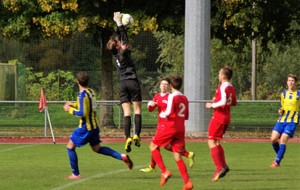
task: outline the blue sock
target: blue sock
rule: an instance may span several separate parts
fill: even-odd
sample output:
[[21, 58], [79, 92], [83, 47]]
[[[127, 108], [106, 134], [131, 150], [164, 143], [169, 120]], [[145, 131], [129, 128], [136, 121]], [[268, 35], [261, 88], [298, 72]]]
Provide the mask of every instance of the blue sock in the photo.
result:
[[100, 147], [98, 151], [99, 154], [108, 155], [106, 156], [111, 156], [117, 159], [122, 160], [122, 157], [120, 153], [108, 147]]
[[78, 160], [76, 152], [74, 149], [71, 149], [67, 148], [67, 150], [68, 154], [71, 167], [72, 171], [73, 174], [77, 176], [78, 174], [79, 176], [78, 161]]
[[276, 143], [272, 143], [273, 148], [276, 153], [277, 154], [279, 150], [279, 143], [277, 141]]
[[279, 164], [280, 164], [281, 161], [285, 153], [286, 149], [286, 144], [280, 144], [278, 154], [277, 152], [276, 163]]

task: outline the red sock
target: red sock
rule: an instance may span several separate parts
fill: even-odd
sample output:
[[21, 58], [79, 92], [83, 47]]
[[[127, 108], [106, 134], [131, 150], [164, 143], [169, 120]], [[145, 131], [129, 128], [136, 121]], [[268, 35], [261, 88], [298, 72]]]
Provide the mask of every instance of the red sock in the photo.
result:
[[160, 169], [163, 174], [166, 170], [166, 168], [162, 159], [162, 157], [160, 153], [160, 150], [159, 149], [155, 149], [155, 150], [151, 152], [152, 156], [152, 157]]
[[219, 150], [218, 146], [211, 148], [210, 151], [212, 159], [213, 160], [216, 167], [216, 170], [219, 171], [223, 168], [222, 167], [221, 162], [219, 157], [220, 153], [219, 155]]
[[183, 160], [181, 159], [175, 163], [177, 163], [177, 165], [178, 169], [184, 181], [184, 183], [188, 183], [186, 182], [190, 181], [186, 166]]
[[218, 147], [220, 162], [220, 164], [223, 166], [221, 167], [225, 167], [227, 164], [226, 163], [224, 150], [222, 146], [220, 145], [216, 146]]
[[151, 156], [151, 160], [150, 165], [151, 168], [155, 168], [156, 164], [155, 159], [154, 161], [153, 156]]

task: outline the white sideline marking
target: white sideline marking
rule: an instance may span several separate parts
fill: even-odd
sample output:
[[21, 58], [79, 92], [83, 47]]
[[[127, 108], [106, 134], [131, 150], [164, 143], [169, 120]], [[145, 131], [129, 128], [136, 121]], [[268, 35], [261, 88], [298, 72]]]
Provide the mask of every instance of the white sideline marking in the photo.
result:
[[19, 146], [11, 148], [7, 148], [7, 149], [0, 150], [0, 153], [9, 151], [17, 149], [29, 147], [34, 146], [36, 145], [25, 145], [23, 146]]
[[[123, 169], [109, 172], [105, 173], [100, 173], [90, 177], [82, 179], [76, 180], [70, 180], [73, 181], [62, 186], [51, 189], [52, 190], [60, 190], [73, 186], [77, 184], [82, 183], [95, 178], [100, 178], [104, 176], [107, 176], [112, 174], [121, 173], [127, 171], [129, 171], [128, 168], [127, 169]], [[146, 166], [144, 166], [144, 165], [142, 166], [141, 166], [134, 167], [139, 169]]]

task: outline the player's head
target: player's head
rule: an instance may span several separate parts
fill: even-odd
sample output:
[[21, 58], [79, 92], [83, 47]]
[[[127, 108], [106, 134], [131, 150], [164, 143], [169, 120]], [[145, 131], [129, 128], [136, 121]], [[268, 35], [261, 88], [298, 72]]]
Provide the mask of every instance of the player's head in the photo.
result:
[[231, 80], [233, 74], [233, 70], [228, 66], [224, 66], [224, 67], [220, 69], [219, 74], [219, 79], [220, 81], [227, 80]]
[[183, 78], [180, 76], [174, 76], [170, 78], [170, 81], [171, 87], [177, 90], [181, 90], [180, 89], [182, 86], [183, 82]]
[[108, 41], [106, 46], [108, 50], [119, 50], [121, 47], [120, 35], [119, 34], [115, 34], [111, 36]]
[[79, 71], [81, 72], [78, 72], [76, 76], [77, 78], [77, 83], [83, 87], [87, 87], [89, 83], [89, 77], [87, 73], [88, 72], [83, 71]]
[[169, 91], [170, 87], [170, 78], [166, 77], [164, 78], [162, 78], [160, 82], [160, 86], [158, 87], [160, 87], [160, 91], [161, 93], [165, 93]]
[[287, 84], [288, 88], [293, 90], [296, 89], [297, 80], [297, 76], [293, 74], [289, 74], [287, 77]]

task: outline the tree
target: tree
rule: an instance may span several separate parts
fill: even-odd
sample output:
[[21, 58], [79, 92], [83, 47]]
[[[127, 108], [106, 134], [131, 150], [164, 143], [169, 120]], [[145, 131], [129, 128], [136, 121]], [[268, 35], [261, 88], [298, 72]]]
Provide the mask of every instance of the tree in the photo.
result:
[[[148, 31], [157, 30], [158, 26], [156, 22], [156, 17], [160, 18], [160, 23], [167, 28], [182, 32], [184, 30], [173, 27], [177, 25], [174, 20], [179, 20], [183, 21], [183, 10], [184, 0], [178, 0], [171, 4], [167, 1], [154, 0], [150, 2], [145, 0], [141, 1], [109, 0], [111, 1], [101, 0], [97, 1], [91, 0], [81, 0], [83, 1], [73, 0], [66, 1], [60, 0], [53, 0], [49, 1], [41, 0], [3, 0], [0, 6], [0, 31], [5, 38], [16, 38], [25, 41], [29, 41], [33, 39], [42, 39], [54, 37], [61, 39], [69, 38], [79, 33], [88, 33], [94, 36], [94, 41], [98, 46], [102, 56], [101, 60], [101, 99], [106, 100], [112, 99], [112, 62], [111, 55], [104, 49], [109, 36], [115, 31], [115, 24], [112, 17], [114, 11], [130, 12], [135, 18], [135, 23], [129, 29], [130, 35], [135, 35], [142, 31]], [[105, 118], [112, 118], [112, 108], [109, 110], [101, 110]], [[102, 119], [102, 125], [113, 125], [113, 119]], [[174, 13], [181, 16], [176, 19], [171, 19]], [[140, 11], [140, 7], [145, 7], [144, 11]]]
[[270, 52], [266, 58], [266, 62], [263, 68], [262, 77], [264, 78], [264, 82], [259, 84], [259, 88], [263, 89], [259, 95], [260, 99], [279, 99], [279, 93], [286, 88], [286, 78], [288, 74], [295, 74], [299, 77], [300, 72], [299, 71], [299, 64], [300, 56], [299, 51], [300, 43], [295, 41], [289, 45], [284, 45], [281, 43], [276, 43], [276, 44], [269, 42], [268, 45]]
[[28, 100], [37, 100], [39, 97], [40, 93], [40, 89], [42, 86], [45, 90], [46, 95], [47, 93], [47, 100], [56, 100], [60, 99], [63, 100], [74, 100], [76, 97], [73, 92], [74, 84], [76, 82], [76, 78], [75, 77], [72, 73], [67, 71], [67, 72], [60, 70], [57, 72], [51, 72], [48, 74], [43, 73], [45, 72], [33, 72], [33, 68], [31, 67], [27, 67], [26, 70], [26, 79], [27, 83], [26, 87], [28, 96], [27, 97]]
[[159, 44], [159, 48], [160, 52], [157, 61], [162, 63], [160, 67], [160, 73], [166, 73], [170, 74], [183, 75], [184, 65], [184, 36], [182, 35], [176, 35], [172, 33], [164, 31], [162, 32], [155, 32], [154, 35], [158, 40]]
[[295, 21], [299, 23], [300, 18], [299, 10], [300, 6], [297, 0], [273, 1], [255, 0], [249, 1], [233, 0], [212, 1], [212, 36], [220, 39], [227, 44], [241, 44], [241, 46], [248, 43], [248, 39], [254, 38], [258, 38], [262, 47], [267, 48], [268, 42], [279, 42], [290, 43], [293, 39], [290, 38], [292, 33], [299, 32], [299, 29], [291, 28], [290, 25]]
[[[299, 8], [300, 8], [299, 3], [295, 0], [279, 1], [281, 2], [273, 1], [255, 0], [251, 1], [235, 0], [224, 0], [220, 1], [214, 1], [212, 8], [212, 36], [221, 39], [224, 44], [230, 44], [235, 46], [237, 52], [246, 47], [250, 47], [250, 41], [252, 41], [252, 78], [251, 82], [252, 84], [251, 88], [252, 95], [252, 99], [255, 99], [256, 95], [257, 69], [262, 67], [264, 62], [256, 62], [257, 58], [257, 52], [254, 50], [261, 48], [265, 51], [270, 51], [268, 44], [269, 42], [286, 44], [290, 44], [300, 32], [298, 23], [300, 19]], [[258, 48], [256, 44], [261, 45]]]

